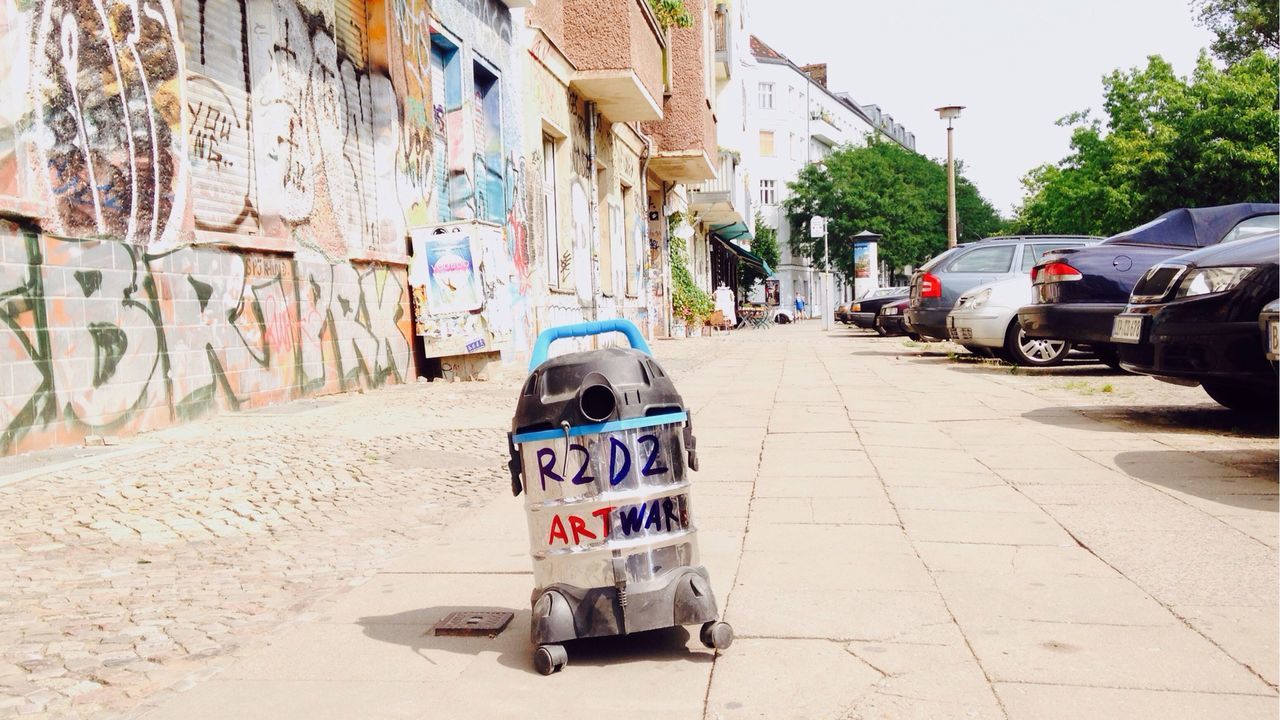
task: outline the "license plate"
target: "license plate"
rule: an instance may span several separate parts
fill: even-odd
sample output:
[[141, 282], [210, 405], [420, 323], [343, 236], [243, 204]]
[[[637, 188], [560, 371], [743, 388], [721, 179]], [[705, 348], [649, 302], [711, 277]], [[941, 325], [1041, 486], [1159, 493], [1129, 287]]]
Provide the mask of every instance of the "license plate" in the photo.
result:
[[1122, 314], [1114, 318], [1111, 336], [1111, 341], [1132, 344], [1140, 344], [1142, 340], [1143, 323], [1146, 318], [1146, 315], [1126, 315]]
[[1268, 322], [1268, 337], [1269, 357], [1274, 360], [1280, 355], [1280, 322], [1274, 319]]

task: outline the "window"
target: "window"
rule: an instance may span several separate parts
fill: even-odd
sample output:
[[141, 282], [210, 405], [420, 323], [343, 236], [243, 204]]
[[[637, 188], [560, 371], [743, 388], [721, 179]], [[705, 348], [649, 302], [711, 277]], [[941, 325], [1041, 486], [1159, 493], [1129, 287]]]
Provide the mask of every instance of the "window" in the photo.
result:
[[1021, 267], [1022, 272], [1029, 272], [1043, 254], [1049, 251], [1061, 248], [1065, 248], [1082, 247], [1081, 243], [1064, 242], [1060, 243], [1024, 245]]
[[1273, 214], [1249, 218], [1240, 222], [1222, 239], [1223, 243], [1256, 237], [1264, 234], [1277, 232], [1280, 216]]
[[760, 180], [760, 201], [762, 205], [772, 205], [776, 203], [775, 180]]
[[644, 240], [644, 236], [637, 223], [635, 199], [635, 192], [631, 187], [624, 184], [621, 188], [623, 212], [623, 228], [625, 248], [626, 278], [626, 294], [631, 297], [638, 296], [641, 281], [641, 244]]
[[544, 226], [547, 281], [550, 286], [559, 287], [562, 283], [562, 275], [559, 268], [561, 254], [558, 228], [556, 178], [555, 166], [557, 157], [555, 139], [543, 134], [543, 173], [542, 182]]
[[774, 105], [774, 94], [773, 96], [774, 87], [773, 83], [766, 83], [762, 82], [758, 84], [758, 101], [760, 109], [773, 109]]
[[[433, 32], [431, 36], [431, 88], [433, 106], [443, 113], [442, 121], [436, 121], [435, 148], [448, 148], [461, 142], [464, 133], [462, 73], [458, 47], [442, 34]], [[435, 154], [436, 191], [439, 219], [445, 222], [469, 217], [470, 189], [449, 183], [448, 178], [455, 173], [464, 173], [469, 170], [465, 166], [455, 167], [450, 165], [450, 158], [457, 159], [458, 154], [436, 150]]]
[[1004, 273], [1009, 271], [1016, 245], [1002, 245], [990, 247], [981, 247], [960, 255], [948, 268], [948, 272], [995, 273]]
[[771, 131], [761, 131], [759, 134], [759, 151], [762, 156], [771, 157], [775, 155], [774, 138], [774, 133]]
[[503, 177], [500, 84], [497, 74], [478, 61], [473, 63], [474, 95], [473, 119], [475, 139], [475, 170], [477, 215], [487, 220], [501, 224], [505, 219], [505, 191]]

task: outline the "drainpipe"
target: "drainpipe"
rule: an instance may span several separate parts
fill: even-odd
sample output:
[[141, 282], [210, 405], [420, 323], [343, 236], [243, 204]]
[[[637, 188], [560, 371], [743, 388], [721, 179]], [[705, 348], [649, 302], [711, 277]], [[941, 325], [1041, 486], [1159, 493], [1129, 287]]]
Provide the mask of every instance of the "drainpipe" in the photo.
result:
[[[641, 221], [647, 229], [649, 225], [648, 217], [647, 168], [651, 152], [651, 142], [648, 136], [638, 131], [638, 124], [635, 129], [644, 142], [644, 146], [640, 157], [639, 170], [640, 197], [642, 212]], [[652, 288], [642, 281], [642, 292], [652, 293]], [[654, 319], [649, 317], [650, 337], [652, 340]], [[637, 250], [643, 253], [649, 253], [648, 245]], [[644, 295], [643, 300], [647, 307], [651, 296]], [[644, 255], [638, 258], [644, 267]], [[648, 280], [647, 271], [641, 280]]]
[[[599, 229], [598, 174], [596, 166], [596, 102], [589, 101], [584, 104], [587, 117], [589, 186], [590, 190], [589, 203], [590, 241], [593, 246], [598, 246], [600, 242]], [[591, 253], [592, 270], [591, 274], [592, 310], [592, 320], [599, 320], [599, 276], [600, 267], [597, 251]]]

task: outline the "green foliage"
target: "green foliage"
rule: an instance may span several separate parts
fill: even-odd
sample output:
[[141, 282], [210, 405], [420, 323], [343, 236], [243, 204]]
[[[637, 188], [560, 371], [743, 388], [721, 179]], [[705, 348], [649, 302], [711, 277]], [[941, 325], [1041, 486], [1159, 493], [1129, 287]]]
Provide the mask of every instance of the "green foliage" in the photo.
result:
[[700, 320], [709, 316], [715, 307], [710, 296], [696, 285], [688, 268], [687, 246], [686, 241], [675, 236], [673, 232], [683, 218], [683, 214], [676, 212], [668, 218], [668, 241], [672, 280], [671, 301], [674, 315], [689, 326], [697, 325]]
[[1198, 13], [1198, 23], [1214, 33], [1215, 40], [1211, 48], [1215, 55], [1228, 64], [1234, 64], [1261, 50], [1274, 56], [1280, 49], [1280, 5], [1274, 0], [1194, 0], [1193, 5]]
[[653, 12], [660, 26], [664, 29], [672, 27], [689, 28], [693, 23], [693, 18], [685, 6], [683, 0], [648, 0], [649, 6]]
[[1260, 51], [1224, 70], [1217, 68], [1203, 53], [1191, 78], [1176, 77], [1171, 66], [1157, 55], [1149, 58], [1147, 67], [1115, 72], [1104, 79], [1105, 125], [1085, 112], [1072, 114], [1058, 122], [1074, 128], [1070, 154], [1057, 164], [1046, 164], [1032, 170], [1022, 179], [1026, 194], [1010, 229], [1028, 233], [1078, 233], [1109, 235], [1147, 221], [1170, 209], [1251, 201], [1274, 202], [1280, 150], [1280, 90], [1280, 63]]
[[[853, 236], [864, 229], [883, 235], [878, 247], [879, 258], [893, 268], [919, 264], [946, 247], [947, 213], [946, 166], [893, 143], [870, 140], [866, 147], [844, 147], [828, 156], [822, 164], [804, 167], [795, 182], [789, 184], [790, 195], [785, 204], [792, 227], [790, 242], [793, 253], [813, 259], [818, 268], [824, 265], [822, 238], [809, 238], [808, 223], [815, 214], [827, 217], [832, 268], [851, 282], [853, 277]], [[958, 165], [956, 186], [959, 235], [962, 240], [978, 239], [996, 232], [1002, 223], [994, 208], [980, 196], [975, 187], [961, 175], [962, 168]]]
[[[754, 235], [751, 245], [751, 252], [764, 260], [765, 264], [772, 269], [777, 269], [779, 260], [779, 252], [776, 235], [776, 230], [766, 224], [758, 211], [755, 217]], [[739, 280], [740, 287], [749, 288], [758, 280], [765, 280], [765, 274], [759, 269], [744, 263], [740, 265]]]

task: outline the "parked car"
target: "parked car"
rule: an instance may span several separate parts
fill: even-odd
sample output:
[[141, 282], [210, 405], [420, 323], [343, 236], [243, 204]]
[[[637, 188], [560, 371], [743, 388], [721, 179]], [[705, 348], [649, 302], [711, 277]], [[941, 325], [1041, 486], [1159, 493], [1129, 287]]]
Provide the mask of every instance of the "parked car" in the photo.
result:
[[1280, 220], [1280, 204], [1243, 203], [1209, 208], [1173, 210], [1148, 223], [1116, 235], [1094, 246], [1061, 250], [1045, 257], [1032, 269], [1033, 301], [1019, 310], [1019, 321], [1029, 338], [1069, 340], [1074, 343], [1092, 345], [1103, 361], [1114, 366], [1118, 364], [1115, 345], [1111, 340], [1113, 318], [1122, 311], [1136, 282], [1152, 266], [1191, 250], [1275, 231]]
[[848, 314], [849, 304], [847, 303], [840, 303], [836, 308], [833, 314], [834, 319], [838, 322], [845, 324], [850, 324], [851, 322]]
[[[1021, 273], [1007, 279], [974, 287], [962, 294], [947, 319], [948, 333], [951, 340], [960, 344], [973, 353], [986, 356], [997, 355], [1014, 364], [1026, 366], [1051, 366], [1061, 363], [1071, 351], [1073, 346], [1069, 341], [1028, 338], [1018, 322], [1018, 309], [1031, 302], [1033, 290], [1029, 274]], [[1036, 259], [1029, 253], [1024, 253], [1023, 265], [1035, 264]], [[1096, 244], [1100, 239], [1085, 240], [1086, 244]]]
[[909, 306], [909, 298], [903, 297], [881, 307], [875, 317], [875, 329], [880, 335], [889, 336], [906, 335], [915, 340], [921, 339], [918, 335], [908, 329], [905, 322], [905, 313]]
[[929, 261], [913, 274], [910, 286], [910, 304], [906, 320], [911, 330], [925, 338], [948, 339], [946, 319], [961, 294], [975, 286], [1007, 278], [1027, 271], [1044, 252], [1057, 248], [1078, 247], [1094, 239], [1084, 236], [1009, 236], [990, 238], [956, 247]]
[[848, 308], [848, 316], [852, 324], [864, 329], [875, 329], [876, 316], [880, 308], [888, 304], [907, 297], [909, 288], [903, 287], [890, 287], [877, 289], [862, 299], [851, 303]]
[[1280, 388], [1275, 371], [1267, 357], [1269, 339], [1257, 322], [1265, 307], [1280, 295], [1280, 234], [1272, 233], [1250, 239], [1208, 247], [1171, 258], [1151, 268], [1137, 281], [1127, 306], [1114, 319], [1110, 339], [1119, 345], [1120, 365], [1128, 371], [1181, 381], [1197, 381], [1211, 397], [1224, 406], [1241, 411], [1276, 413]]

